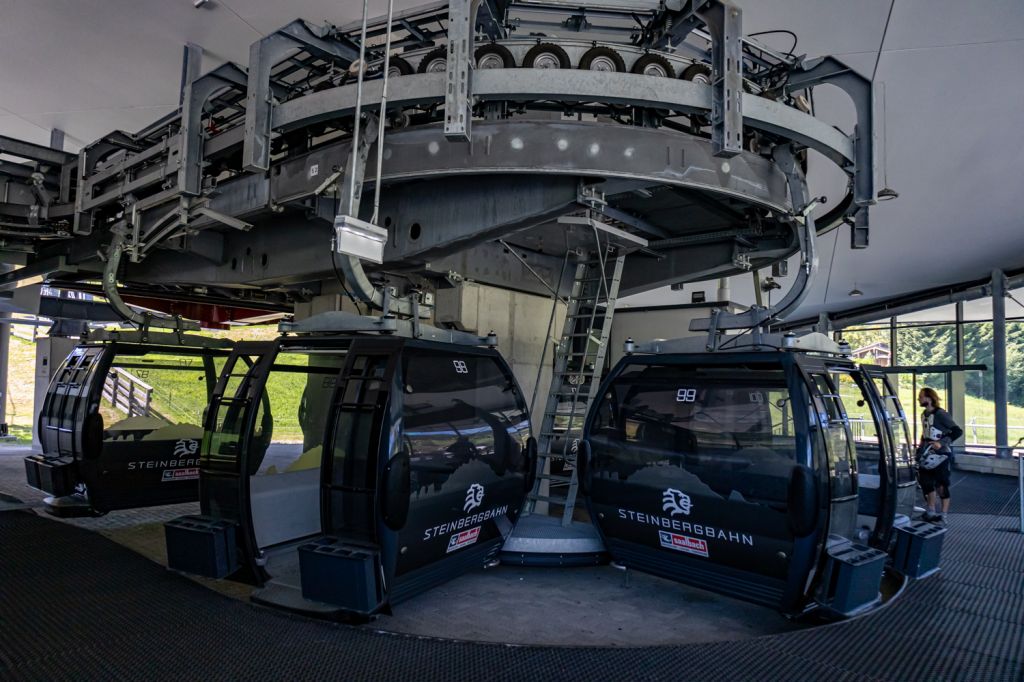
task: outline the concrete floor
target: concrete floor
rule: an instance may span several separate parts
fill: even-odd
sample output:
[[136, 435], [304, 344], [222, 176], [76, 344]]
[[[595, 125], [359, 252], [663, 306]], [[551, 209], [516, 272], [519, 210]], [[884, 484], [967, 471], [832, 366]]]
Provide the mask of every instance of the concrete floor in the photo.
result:
[[[475, 571], [396, 606], [394, 615], [382, 615], [366, 626], [377, 630], [440, 638], [522, 644], [544, 644], [562, 646], [609, 646], [626, 647], [737, 640], [799, 629], [775, 611], [633, 571], [621, 571], [609, 566], [581, 568], [532, 568], [501, 566], [492, 569]], [[66, 519], [68, 523], [96, 531], [160, 564], [166, 565], [162, 523], [178, 516], [198, 512], [197, 503], [112, 512], [101, 518]], [[1, 446], [0, 451], [0, 494], [16, 497], [42, 514], [44, 494], [25, 485], [22, 458], [32, 451], [27, 447]], [[198, 579], [200, 583], [236, 598], [247, 599], [252, 588], [232, 582]]]

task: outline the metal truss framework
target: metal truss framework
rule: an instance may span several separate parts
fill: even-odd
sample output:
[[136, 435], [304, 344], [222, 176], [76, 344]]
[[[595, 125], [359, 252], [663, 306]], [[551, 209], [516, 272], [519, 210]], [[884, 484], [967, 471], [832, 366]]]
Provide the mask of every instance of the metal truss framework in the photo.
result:
[[[563, 0], [451, 0], [368, 21], [363, 111], [386, 128], [382, 152], [380, 222], [390, 232], [381, 271], [417, 290], [437, 286], [450, 269], [463, 268], [462, 275], [530, 291], [541, 286], [521, 267], [481, 268], [479, 259], [501, 254], [490, 245], [500, 238], [529, 254], [533, 267], [555, 270], [565, 252], [581, 248], [583, 232], [558, 217], [595, 211], [609, 225], [650, 241], [623, 273], [622, 294], [762, 267], [793, 253], [805, 242], [797, 219], [807, 208], [805, 149], [816, 150], [850, 176], [845, 195], [816, 221], [818, 232], [849, 221], [859, 244], [866, 244], [867, 206], [874, 204], [871, 83], [833, 57], [810, 60], [771, 51], [742, 35], [742, 11], [724, 0], [590, 1], [584, 6]], [[69, 286], [107, 274], [141, 292], [156, 287], [221, 296], [227, 300], [287, 303], [314, 295], [335, 270], [329, 246], [332, 220], [344, 209], [343, 183], [362, 167], [360, 190], [372, 186], [377, 169], [366, 138], [357, 164], [351, 162], [361, 25], [317, 26], [298, 19], [251, 45], [249, 69], [230, 63], [195, 78], [186, 68], [180, 109], [136, 133], [114, 132], [72, 154], [0, 137], [0, 260], [26, 267], [4, 276], [0, 289], [28, 276], [46, 275]], [[854, 101], [858, 127], [848, 136], [810, 112], [808, 91], [826, 82], [842, 88]], [[349, 285], [376, 287], [357, 262], [339, 263]], [[383, 62], [389, 62], [387, 109], [381, 112]], [[110, 267], [110, 257], [124, 252], [126, 262]], [[383, 59], [388, 33], [392, 54]]]

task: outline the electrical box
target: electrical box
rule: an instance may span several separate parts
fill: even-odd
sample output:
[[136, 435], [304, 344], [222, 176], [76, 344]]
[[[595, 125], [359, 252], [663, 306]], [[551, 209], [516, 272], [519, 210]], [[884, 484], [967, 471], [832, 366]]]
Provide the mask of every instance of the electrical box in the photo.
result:
[[348, 215], [340, 215], [335, 218], [334, 224], [335, 232], [335, 249], [338, 253], [357, 257], [378, 264], [383, 262], [384, 248], [388, 238], [388, 233], [386, 229], [373, 224]]

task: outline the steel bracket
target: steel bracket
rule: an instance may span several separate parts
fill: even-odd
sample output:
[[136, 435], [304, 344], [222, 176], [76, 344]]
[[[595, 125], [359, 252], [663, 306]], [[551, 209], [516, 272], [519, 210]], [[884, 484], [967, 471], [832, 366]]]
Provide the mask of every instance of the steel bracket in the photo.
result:
[[472, 61], [474, 52], [473, 3], [469, 0], [451, 0], [449, 4], [448, 27], [448, 47], [446, 67], [445, 113], [444, 132], [446, 138], [452, 141], [469, 141], [471, 134], [471, 120], [472, 116], [471, 87]]
[[249, 71], [246, 105], [245, 132], [243, 148], [243, 167], [249, 172], [263, 172], [269, 170], [272, 132], [272, 110], [273, 104], [270, 78], [272, 69], [290, 52], [301, 49], [346, 67], [357, 59], [358, 53], [351, 45], [326, 38], [330, 31], [324, 27], [315, 27], [302, 20], [297, 20], [271, 34], [253, 43], [250, 48]]
[[697, 13], [706, 24], [712, 37], [712, 118], [712, 146], [715, 157], [731, 158], [743, 151], [743, 126], [742, 103], [743, 84], [742, 69], [743, 56], [742, 41], [742, 12], [739, 7], [720, 0], [716, 0]]
[[234, 87], [244, 92], [247, 88], [247, 80], [245, 70], [232, 63], [226, 63], [213, 71], [193, 81], [186, 81], [182, 94], [182, 104], [180, 137], [181, 163], [178, 173], [178, 187], [181, 193], [191, 196], [200, 196], [202, 188], [202, 181], [204, 134], [201, 121], [204, 105], [219, 91], [229, 87]]
[[[785, 87], [788, 93], [826, 83], [834, 85], [846, 92], [853, 102], [856, 110], [857, 122], [854, 134], [854, 166], [853, 171], [854, 203], [859, 206], [866, 206], [875, 204], [874, 175], [874, 134], [873, 119], [874, 97], [872, 82], [835, 57], [829, 56], [804, 61], [790, 75]], [[865, 228], [868, 220], [866, 214], [863, 219]]]

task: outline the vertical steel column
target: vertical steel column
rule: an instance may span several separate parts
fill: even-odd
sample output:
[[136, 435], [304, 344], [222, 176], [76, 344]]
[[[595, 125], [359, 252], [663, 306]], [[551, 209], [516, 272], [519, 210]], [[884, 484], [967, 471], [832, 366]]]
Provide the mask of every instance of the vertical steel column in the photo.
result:
[[469, 141], [471, 133], [471, 110], [470, 77], [473, 57], [474, 31], [472, 16], [474, 0], [450, 0], [448, 23], [448, 47], [446, 69], [446, 82], [444, 135], [450, 140], [455, 141], [460, 140]]
[[890, 366], [895, 366], [898, 364], [897, 343], [897, 337], [896, 318], [894, 315], [890, 320]]
[[739, 154], [743, 150], [742, 85], [742, 14], [741, 9], [727, 2], [717, 1], [699, 14], [706, 23], [712, 36], [712, 144], [713, 154], [718, 157], [728, 158]]
[[179, 93], [179, 106], [184, 102], [186, 86], [190, 84], [198, 78], [200, 74], [203, 50], [200, 46], [193, 43], [186, 43], [183, 48], [182, 66]]
[[50, 131], [50, 142], [49, 146], [54, 149], [63, 151], [64, 146], [65, 134], [63, 130], [55, 128]]
[[955, 328], [956, 350], [956, 364], [961, 365], [966, 364], [965, 357], [964, 330], [964, 304], [962, 300], [955, 303]]
[[1005, 299], [1006, 283], [1004, 273], [1000, 270], [993, 270], [992, 276], [993, 358], [996, 443], [996, 457], [1008, 457], [1008, 415], [1007, 406], [1008, 396], [1007, 373], [1006, 332]]
[[[0, 323], [0, 424], [4, 424], [2, 428], [6, 431], [6, 413], [8, 385], [9, 350], [10, 344], [11, 326], [9, 322]], [[0, 273], [4, 273], [13, 269], [11, 265], [4, 264], [0, 266]]]
[[243, 168], [250, 172], [262, 172], [269, 169], [270, 157], [272, 109], [272, 96], [270, 77], [275, 61], [271, 56], [276, 57], [281, 51], [281, 43], [289, 42], [275, 34], [254, 42], [250, 47], [245, 124], [245, 135], [243, 143]]

